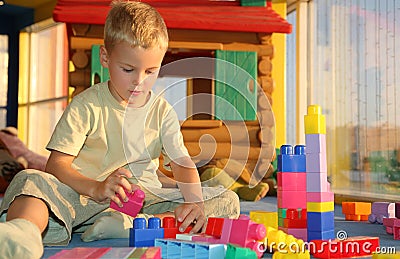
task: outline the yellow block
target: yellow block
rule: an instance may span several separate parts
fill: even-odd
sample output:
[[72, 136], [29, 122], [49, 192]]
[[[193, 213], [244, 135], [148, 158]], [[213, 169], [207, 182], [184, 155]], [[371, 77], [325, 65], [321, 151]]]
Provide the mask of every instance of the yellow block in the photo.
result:
[[325, 212], [334, 211], [334, 203], [333, 201], [331, 202], [307, 202], [307, 212]]
[[275, 251], [272, 257], [274, 259], [310, 259], [310, 255], [309, 251], [302, 252], [298, 253], [289, 253], [281, 252], [277, 251], [276, 253]]
[[259, 211], [250, 211], [250, 219], [256, 223], [263, 224], [267, 230], [268, 227], [277, 228], [278, 228], [278, 217], [277, 212]]
[[309, 105], [307, 111], [307, 115], [304, 116], [305, 135], [306, 134], [326, 134], [326, 122], [325, 117], [326, 116], [322, 115], [321, 109], [322, 110], [320, 106], [316, 105]]

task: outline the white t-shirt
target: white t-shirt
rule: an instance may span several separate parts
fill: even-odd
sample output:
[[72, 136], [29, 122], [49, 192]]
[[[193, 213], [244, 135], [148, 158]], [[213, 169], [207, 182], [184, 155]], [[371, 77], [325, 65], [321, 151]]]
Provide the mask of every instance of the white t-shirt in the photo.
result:
[[73, 98], [60, 119], [46, 148], [50, 150], [54, 150], [75, 156], [72, 166], [84, 175], [96, 180], [103, 180], [116, 169], [123, 167], [131, 171], [134, 176], [130, 181], [153, 187], [161, 187], [156, 172], [159, 165], [159, 157], [162, 152], [164, 156], [164, 165], [168, 165], [171, 160], [190, 156], [184, 144], [177, 115], [171, 106], [164, 98], [157, 96], [152, 92], [149, 101], [141, 108], [126, 108], [117, 102], [110, 92], [107, 82], [94, 85]]

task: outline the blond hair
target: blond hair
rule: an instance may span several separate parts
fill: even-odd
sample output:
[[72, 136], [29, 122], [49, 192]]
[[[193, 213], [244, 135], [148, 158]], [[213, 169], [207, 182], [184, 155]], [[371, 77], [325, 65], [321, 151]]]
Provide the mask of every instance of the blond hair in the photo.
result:
[[104, 29], [104, 41], [107, 51], [111, 52], [115, 44], [125, 41], [133, 47], [141, 47], [145, 49], [156, 47], [166, 51], [168, 47], [168, 33], [165, 23], [163, 19], [156, 9], [147, 4], [139, 2], [121, 1], [113, 1], [111, 9], [107, 16]]

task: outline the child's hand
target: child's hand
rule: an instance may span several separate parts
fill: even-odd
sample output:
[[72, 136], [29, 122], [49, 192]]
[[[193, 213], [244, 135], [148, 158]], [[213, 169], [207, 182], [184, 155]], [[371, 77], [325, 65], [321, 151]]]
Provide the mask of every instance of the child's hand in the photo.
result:
[[[103, 181], [98, 183], [93, 193], [92, 197], [95, 201], [100, 202], [104, 202], [110, 199], [121, 207], [123, 206], [123, 202], [127, 202], [128, 199], [125, 190], [130, 193], [141, 188], [138, 186], [131, 183], [126, 179], [132, 177], [132, 173], [128, 170], [123, 168], [119, 168], [112, 173]], [[119, 196], [118, 198], [117, 193]]]
[[175, 218], [179, 221], [177, 222], [182, 222], [179, 231], [184, 232], [189, 225], [193, 223], [194, 225], [190, 233], [197, 233], [200, 231], [205, 231], [206, 225], [206, 218], [204, 212], [204, 203], [186, 203], [177, 207], [174, 212], [175, 212]]

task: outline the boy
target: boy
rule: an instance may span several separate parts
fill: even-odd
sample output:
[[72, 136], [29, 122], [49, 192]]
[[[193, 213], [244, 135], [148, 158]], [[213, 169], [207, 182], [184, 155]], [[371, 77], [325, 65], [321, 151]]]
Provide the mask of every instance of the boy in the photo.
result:
[[[173, 214], [181, 222], [182, 232], [193, 222], [193, 233], [202, 230], [206, 223], [206, 216], [233, 217], [239, 216], [239, 203], [236, 194], [230, 191], [201, 188], [197, 171], [184, 146], [177, 117], [171, 106], [162, 98], [156, 96], [150, 89], [157, 77], [168, 43], [168, 35], [164, 21], [156, 10], [146, 4], [138, 2], [115, 2], [106, 19], [104, 45], [100, 51], [101, 64], [109, 69], [110, 81], [93, 86], [75, 97], [65, 111], [57, 125], [47, 147], [51, 152], [45, 172], [34, 170], [25, 170], [16, 175], [6, 192], [0, 210], [4, 223], [0, 223], [0, 254], [5, 257], [24, 258], [39, 258], [43, 253], [43, 245], [66, 245], [70, 240], [72, 231], [94, 223], [85, 232], [81, 238], [87, 241], [113, 237], [127, 237], [128, 228], [132, 225], [132, 219], [120, 213], [104, 214], [111, 200], [122, 206], [126, 198], [126, 193], [141, 188], [146, 192], [146, 197], [142, 212], [160, 217]], [[162, 189], [156, 174], [160, 152], [164, 155], [165, 166], [169, 164], [180, 189]]]

